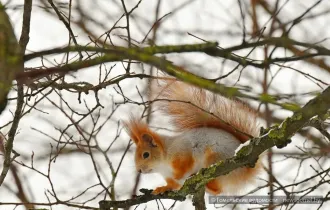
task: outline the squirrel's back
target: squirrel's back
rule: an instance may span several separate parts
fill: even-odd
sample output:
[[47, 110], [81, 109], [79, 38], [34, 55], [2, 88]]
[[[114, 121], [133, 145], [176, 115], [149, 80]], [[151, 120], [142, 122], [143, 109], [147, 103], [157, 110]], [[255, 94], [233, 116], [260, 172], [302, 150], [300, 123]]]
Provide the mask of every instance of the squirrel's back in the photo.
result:
[[[205, 127], [206, 128], [194, 128], [188, 131], [184, 132], [174, 137], [167, 137], [171, 139], [171, 140], [166, 139], [165, 142], [169, 142], [168, 149], [168, 153], [172, 153], [174, 154], [189, 150], [194, 158], [197, 159], [204, 156], [207, 150], [212, 150], [213, 153], [222, 154], [218, 159], [226, 159], [234, 156], [236, 148], [240, 146], [240, 141], [236, 139], [233, 135], [225, 131], [213, 128], [209, 128]], [[171, 154], [168, 156], [172, 156]]]
[[165, 113], [171, 116], [173, 125], [179, 130], [182, 131], [189, 130], [193, 128], [206, 127], [221, 129], [235, 136], [240, 142], [244, 143], [249, 139], [258, 135], [258, 129], [256, 121], [257, 115], [255, 111], [242, 102], [234, 99], [229, 99], [211, 92], [179, 81], [169, 80], [161, 80], [156, 87], [157, 90], [155, 99], [159, 100], [159, 105]]

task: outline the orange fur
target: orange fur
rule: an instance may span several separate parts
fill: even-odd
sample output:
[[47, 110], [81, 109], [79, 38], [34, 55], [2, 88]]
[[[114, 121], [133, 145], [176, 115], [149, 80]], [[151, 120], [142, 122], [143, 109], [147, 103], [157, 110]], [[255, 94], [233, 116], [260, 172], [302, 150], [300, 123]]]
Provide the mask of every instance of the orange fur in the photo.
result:
[[164, 148], [162, 140], [160, 136], [156, 133], [151, 130], [150, 129], [147, 124], [143, 122], [135, 117], [131, 117], [129, 121], [128, 122], [124, 122], [124, 125], [134, 143], [138, 145], [141, 144], [142, 135], [145, 134], [149, 134], [160, 148], [161, 148], [162, 151], [164, 151]]
[[182, 186], [173, 179], [171, 178], [166, 178], [167, 185], [166, 186], [158, 187], [154, 190], [153, 191], [152, 193], [154, 194], [158, 194], [163, 193], [166, 191], [172, 190], [176, 190], [180, 188]]
[[226, 98], [222, 96], [213, 94], [203, 89], [178, 81], [162, 80], [161, 85], [157, 86], [157, 94], [156, 99], [161, 99], [160, 101], [162, 110], [173, 117], [173, 124], [180, 130], [187, 130], [200, 127], [211, 127], [224, 130], [233, 135], [243, 143], [250, 139], [250, 136], [255, 136], [259, 134], [255, 123], [257, 116], [256, 112], [240, 101]]
[[240, 180], [249, 180], [250, 178], [255, 176], [261, 171], [262, 167], [262, 162], [259, 160], [258, 160], [255, 165], [254, 168], [247, 167], [241, 168], [245, 171], [240, 174], [241, 175]]
[[219, 160], [219, 154], [218, 154], [215, 152], [209, 147], [208, 146], [205, 150], [205, 167], [207, 167], [214, 163], [218, 160]]
[[212, 180], [206, 184], [206, 188], [208, 192], [214, 195], [220, 194], [222, 191], [221, 185], [219, 179], [216, 179], [218, 178]]
[[183, 154], [180, 154], [180, 156], [175, 156], [172, 161], [171, 163], [172, 165], [174, 176], [175, 179], [180, 179], [184, 177], [184, 175], [192, 169], [195, 161], [191, 154], [192, 153], [187, 153]]
[[[207, 167], [211, 165], [219, 160], [219, 154], [213, 151], [211, 147], [207, 147], [205, 150], [205, 167]], [[216, 195], [221, 193], [222, 191], [221, 185], [219, 179], [214, 179], [212, 180], [206, 184], [206, 188], [209, 193]]]

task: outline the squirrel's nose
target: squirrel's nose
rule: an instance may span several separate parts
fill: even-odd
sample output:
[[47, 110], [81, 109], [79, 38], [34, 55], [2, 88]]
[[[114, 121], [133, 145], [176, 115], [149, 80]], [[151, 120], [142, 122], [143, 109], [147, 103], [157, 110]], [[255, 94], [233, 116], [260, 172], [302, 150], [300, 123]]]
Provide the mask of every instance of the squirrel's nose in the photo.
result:
[[142, 170], [140, 169], [137, 171], [140, 173], [142, 173]]

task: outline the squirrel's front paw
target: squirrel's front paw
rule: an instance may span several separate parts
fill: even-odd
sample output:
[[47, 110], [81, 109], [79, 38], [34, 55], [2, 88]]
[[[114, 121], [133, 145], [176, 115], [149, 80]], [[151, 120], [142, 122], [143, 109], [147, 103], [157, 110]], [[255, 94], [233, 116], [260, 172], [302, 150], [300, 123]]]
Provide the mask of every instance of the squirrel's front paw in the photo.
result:
[[161, 186], [163, 187], [158, 187], [154, 190], [153, 190], [152, 194], [157, 195], [165, 192], [171, 190], [168, 186]]
[[167, 185], [166, 186], [158, 187], [154, 190], [153, 190], [152, 194], [156, 195], [159, 194], [163, 193], [167, 191], [174, 190], [176, 190], [180, 188], [180, 184], [175, 180], [171, 178], [166, 178]]

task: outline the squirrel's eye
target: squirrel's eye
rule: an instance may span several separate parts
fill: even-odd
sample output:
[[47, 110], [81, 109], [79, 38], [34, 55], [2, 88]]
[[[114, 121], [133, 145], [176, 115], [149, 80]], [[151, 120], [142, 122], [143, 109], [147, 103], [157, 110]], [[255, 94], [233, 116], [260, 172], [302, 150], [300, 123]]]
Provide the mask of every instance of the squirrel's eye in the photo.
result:
[[149, 157], [149, 152], [144, 152], [143, 155], [144, 160], [145, 159]]

